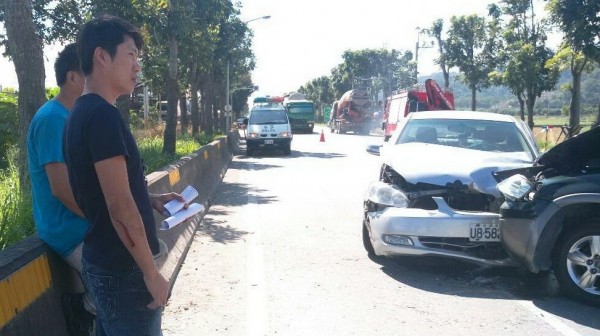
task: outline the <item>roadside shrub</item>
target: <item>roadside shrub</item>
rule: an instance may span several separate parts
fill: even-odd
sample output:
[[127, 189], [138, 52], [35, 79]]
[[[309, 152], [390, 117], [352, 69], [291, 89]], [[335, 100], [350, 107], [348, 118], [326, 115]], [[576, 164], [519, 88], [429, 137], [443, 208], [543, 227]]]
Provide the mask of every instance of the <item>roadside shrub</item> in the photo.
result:
[[33, 218], [31, 194], [30, 190], [20, 190], [18, 174], [18, 170], [15, 164], [15, 160], [17, 151], [14, 146], [8, 151], [8, 167], [4, 169], [0, 170], [0, 250], [5, 248], [33, 234], [35, 230]]
[[[0, 250], [4, 249], [9, 246], [33, 234], [35, 230], [32, 207], [31, 190], [20, 190], [18, 172], [15, 162], [17, 152], [16, 145], [11, 145], [6, 152], [6, 168], [0, 169]], [[147, 167], [146, 174], [157, 170], [180, 158], [196, 151], [202, 146], [221, 136], [220, 134], [210, 137], [203, 133], [196, 137], [188, 136], [180, 136], [176, 141], [176, 154], [169, 156], [162, 153], [163, 145], [162, 133], [165, 127], [161, 123], [150, 121], [145, 121], [141, 129], [133, 130], [144, 162]], [[6, 135], [3, 132], [0, 136]], [[17, 129], [16, 125], [13, 129]]]
[[9, 100], [0, 100], [0, 169], [8, 168], [8, 152], [11, 146], [15, 145], [18, 140], [18, 111], [16, 102], [13, 102]]
[[538, 140], [537, 143], [539, 149], [543, 152], [547, 151], [554, 146], [554, 143], [550, 141], [540, 140]]
[[213, 141], [213, 140], [222, 136], [224, 135], [220, 133], [216, 133], [212, 136], [210, 136], [204, 132], [201, 132], [195, 135], [195, 140], [202, 146], [208, 144]]

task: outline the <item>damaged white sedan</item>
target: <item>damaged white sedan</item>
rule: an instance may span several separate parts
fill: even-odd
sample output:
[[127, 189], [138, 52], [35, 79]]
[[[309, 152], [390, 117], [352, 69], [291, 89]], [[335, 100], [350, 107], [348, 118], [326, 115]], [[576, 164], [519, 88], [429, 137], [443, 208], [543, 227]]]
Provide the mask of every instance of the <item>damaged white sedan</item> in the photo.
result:
[[428, 255], [456, 258], [482, 265], [508, 266], [512, 265], [500, 242], [500, 223], [498, 211], [504, 200], [492, 172], [530, 166], [539, 153], [533, 134], [525, 123], [510, 116], [493, 113], [466, 111], [425, 111], [411, 113], [401, 122], [389, 141], [380, 148], [370, 146], [368, 152], [380, 152], [382, 163], [379, 180], [370, 184], [364, 199], [363, 244], [368, 252], [379, 256]]

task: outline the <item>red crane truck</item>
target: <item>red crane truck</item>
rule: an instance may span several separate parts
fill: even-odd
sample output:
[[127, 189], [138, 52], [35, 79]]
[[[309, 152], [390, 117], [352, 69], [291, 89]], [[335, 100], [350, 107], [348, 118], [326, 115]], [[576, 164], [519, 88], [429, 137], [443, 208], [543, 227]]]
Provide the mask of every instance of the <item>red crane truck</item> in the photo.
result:
[[454, 97], [452, 92], [442, 90], [436, 82], [432, 79], [426, 79], [424, 87], [411, 88], [397, 91], [386, 99], [382, 127], [384, 131], [384, 140], [387, 141], [397, 126], [398, 122], [412, 112], [442, 110], [454, 110]]

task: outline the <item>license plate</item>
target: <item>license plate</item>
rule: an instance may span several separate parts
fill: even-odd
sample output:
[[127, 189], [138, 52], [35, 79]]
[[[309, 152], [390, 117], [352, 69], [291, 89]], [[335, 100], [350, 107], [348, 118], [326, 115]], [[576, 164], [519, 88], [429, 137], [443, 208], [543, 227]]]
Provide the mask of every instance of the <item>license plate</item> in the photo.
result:
[[269, 139], [268, 139], [264, 141], [264, 144], [273, 144], [273, 140]]
[[500, 231], [499, 224], [470, 224], [469, 237], [469, 241], [490, 242], [496, 242], [500, 241]]

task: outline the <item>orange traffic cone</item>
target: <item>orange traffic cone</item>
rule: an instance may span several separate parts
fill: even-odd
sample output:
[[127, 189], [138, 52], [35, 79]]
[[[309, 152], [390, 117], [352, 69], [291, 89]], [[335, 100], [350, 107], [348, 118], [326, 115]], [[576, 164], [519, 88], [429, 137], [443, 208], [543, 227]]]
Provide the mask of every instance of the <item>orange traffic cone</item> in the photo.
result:
[[323, 130], [321, 130], [320, 138], [320, 142], [325, 142], [325, 138]]

